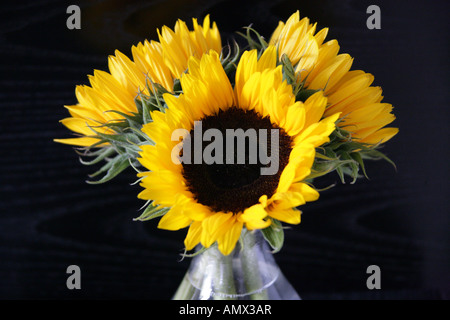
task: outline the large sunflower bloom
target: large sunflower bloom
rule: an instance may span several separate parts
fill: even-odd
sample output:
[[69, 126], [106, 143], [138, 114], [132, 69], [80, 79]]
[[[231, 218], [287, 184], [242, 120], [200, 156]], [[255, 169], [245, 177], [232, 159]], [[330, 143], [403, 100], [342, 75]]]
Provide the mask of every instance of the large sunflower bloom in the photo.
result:
[[210, 27], [210, 20], [208, 15], [204, 20], [203, 26], [199, 25], [196, 19], [193, 19], [193, 31], [189, 30], [185, 22], [178, 20], [173, 30], [165, 26], [158, 30], [159, 41], [145, 41], [132, 47], [132, 60], [117, 50], [108, 60], [109, 73], [104, 71], [94, 70], [94, 74], [89, 76], [90, 85], [78, 85], [75, 91], [78, 104], [66, 106], [71, 116], [61, 121], [66, 127], [82, 137], [54, 140], [62, 143], [80, 146], [90, 146], [100, 141], [95, 136], [92, 128], [101, 133], [113, 133], [104, 124], [122, 118], [116, 113], [107, 111], [118, 111], [122, 113], [129, 114], [137, 111], [135, 100], [138, 93], [148, 94], [148, 84], [151, 82], [159, 84], [169, 91], [173, 90], [174, 80], [179, 78], [186, 69], [189, 56], [199, 57], [210, 50], [221, 52], [221, 38], [215, 22]]
[[[250, 230], [267, 228], [273, 219], [292, 224], [300, 223], [300, 211], [295, 208], [319, 197], [318, 192], [302, 181], [310, 174], [315, 155], [315, 148], [329, 140], [328, 136], [334, 131], [338, 114], [319, 121], [328, 102], [320, 91], [303, 102], [295, 101], [291, 86], [284, 81], [281, 66], [276, 67], [277, 55], [275, 47], [269, 47], [258, 60], [256, 50], [243, 52], [236, 70], [234, 88], [223, 68], [216, 52], [207, 53], [200, 59], [190, 58], [188, 72], [180, 78], [183, 93], [178, 96], [165, 93], [164, 98], [168, 108], [163, 112], [155, 110], [152, 114], [153, 122], [143, 126], [143, 130], [156, 144], [142, 146], [139, 161], [148, 170], [139, 174], [142, 178], [141, 185], [144, 189], [139, 195], [141, 199], [153, 201], [152, 205], [170, 209], [160, 220], [158, 228], [176, 230], [189, 227], [185, 241], [186, 250], [190, 250], [200, 243], [206, 248], [217, 242], [219, 250], [226, 255], [232, 251], [244, 227]], [[187, 134], [173, 142], [171, 137], [175, 131], [181, 129], [191, 134], [198, 126], [197, 121], [201, 121], [203, 130], [214, 128], [224, 133], [229, 129], [274, 129], [279, 131], [279, 148], [271, 151], [279, 155], [279, 168], [274, 175], [260, 175], [261, 162], [255, 165], [189, 163], [178, 163], [171, 158], [175, 149], [182, 153], [188, 151]]]
[[352, 138], [361, 143], [374, 144], [384, 143], [390, 139], [398, 132], [398, 128], [384, 127], [396, 119], [392, 112], [392, 104], [383, 103], [382, 88], [371, 86], [374, 80], [373, 75], [360, 70], [350, 70], [353, 62], [352, 56], [345, 54], [339, 54], [339, 44], [335, 39], [324, 43], [328, 30], [325, 28], [316, 33], [316, 24], [312, 25], [307, 17], [301, 19], [298, 10], [285, 22], [280, 22], [272, 35], [269, 44], [277, 46], [280, 58], [284, 53], [295, 67], [297, 73], [307, 89], [323, 90], [328, 100], [329, 106], [325, 111], [324, 118], [339, 111], [344, 119], [338, 124], [352, 134]]

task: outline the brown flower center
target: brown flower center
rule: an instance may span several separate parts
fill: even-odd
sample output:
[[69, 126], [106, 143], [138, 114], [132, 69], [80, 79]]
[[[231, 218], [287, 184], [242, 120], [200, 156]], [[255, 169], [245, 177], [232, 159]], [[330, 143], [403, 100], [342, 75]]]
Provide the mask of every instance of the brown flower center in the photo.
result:
[[[291, 150], [292, 140], [283, 129], [272, 123], [268, 117], [262, 117], [256, 112], [252, 110], [249, 111], [233, 107], [225, 111], [220, 111], [214, 115], [204, 117], [201, 121], [201, 146], [197, 145], [199, 141], [195, 136], [198, 126], [191, 130], [190, 137], [184, 139], [182, 154], [190, 150], [192, 161], [183, 161], [182, 173], [188, 188], [198, 202], [209, 207], [216, 212], [229, 212], [238, 213], [257, 203], [262, 195], [267, 195], [269, 199], [276, 191], [281, 173], [288, 162]], [[201, 150], [202, 161], [194, 161]], [[191, 140], [188, 144], [186, 139]], [[210, 158], [214, 159], [212, 164]]]

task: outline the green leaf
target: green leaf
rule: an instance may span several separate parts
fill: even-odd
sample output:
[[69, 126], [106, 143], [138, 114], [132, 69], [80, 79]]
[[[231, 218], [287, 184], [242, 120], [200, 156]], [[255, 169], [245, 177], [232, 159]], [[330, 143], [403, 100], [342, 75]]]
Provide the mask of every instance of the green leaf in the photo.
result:
[[273, 253], [279, 252], [283, 246], [284, 242], [284, 232], [280, 221], [271, 218], [272, 222], [270, 226], [266, 228], [261, 230], [264, 237], [267, 242], [269, 243], [273, 250]]

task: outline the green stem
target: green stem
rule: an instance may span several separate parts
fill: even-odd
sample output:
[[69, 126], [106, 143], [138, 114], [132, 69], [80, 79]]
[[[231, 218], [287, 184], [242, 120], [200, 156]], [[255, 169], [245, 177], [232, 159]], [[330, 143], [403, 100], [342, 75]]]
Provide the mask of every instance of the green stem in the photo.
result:
[[173, 300], [191, 300], [194, 295], [196, 290], [189, 279], [188, 273], [186, 273], [183, 279], [174, 296], [173, 295]]
[[213, 296], [214, 300], [235, 300], [236, 290], [234, 281], [233, 264], [233, 259], [232, 254], [225, 256], [219, 251], [216, 245], [214, 247], [204, 252], [211, 255], [208, 259], [210, 259], [214, 268], [213, 275], [213, 289], [214, 291]]
[[261, 239], [257, 239], [257, 235], [253, 232], [246, 232], [241, 235], [242, 239], [241, 265], [244, 278], [244, 283], [246, 287], [248, 293], [250, 293], [250, 300], [268, 300], [268, 294], [266, 289], [260, 290], [264, 286], [261, 276], [258, 254], [258, 248], [253, 248], [257, 245], [257, 241], [262, 241]]

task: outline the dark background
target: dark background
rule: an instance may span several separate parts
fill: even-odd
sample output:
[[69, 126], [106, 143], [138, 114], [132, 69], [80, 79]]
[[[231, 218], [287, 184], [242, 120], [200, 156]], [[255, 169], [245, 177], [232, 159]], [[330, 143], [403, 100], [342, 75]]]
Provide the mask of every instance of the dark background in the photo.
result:
[[[397, 171], [386, 162], [373, 162], [366, 164], [370, 180], [363, 179], [354, 184], [340, 184], [336, 175], [318, 183], [320, 188], [337, 181], [337, 187], [322, 193], [320, 201], [303, 206], [302, 223], [287, 230], [284, 249], [274, 257], [303, 299], [450, 299], [450, 251], [448, 198], [449, 44], [448, 1], [281, 1], [113, 1], [29, 1], [2, 2], [0, 14], [0, 198], [0, 299], [170, 299], [189, 265], [189, 259], [179, 262], [185, 231], [172, 232], [156, 229], [157, 222], [133, 222], [143, 204], [136, 196], [141, 187], [130, 185], [135, 179], [132, 169], [109, 183], [97, 186], [87, 185], [85, 180], [96, 168], [81, 165], [72, 147], [54, 143], [53, 138], [70, 137], [70, 133], [58, 121], [69, 114], [63, 106], [75, 103], [74, 85], [87, 83], [87, 76], [95, 69], [107, 70], [107, 57], [117, 49], [129, 55], [131, 46], [145, 39], [156, 39], [156, 28], [166, 25], [172, 27], [178, 17], [190, 23], [190, 17], [202, 17], [208, 13], [217, 22], [225, 43], [242, 27], [251, 24], [268, 38], [280, 19], [285, 21], [296, 9], [322, 27], [330, 27], [328, 39], [337, 38], [342, 50], [355, 57], [353, 69], [362, 69], [375, 75], [375, 85], [383, 86], [385, 101], [393, 104], [400, 133], [386, 145], [384, 152], [397, 163]], [[81, 30], [68, 30], [66, 8], [70, 3], [81, 6]], [[81, 290], [68, 290], [66, 269], [71, 263], [81, 267]], [[381, 290], [368, 290], [366, 269], [371, 263], [381, 267]], [[381, 30], [368, 30], [366, 9], [372, 3], [381, 7]]]

